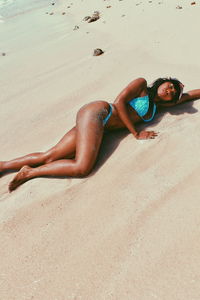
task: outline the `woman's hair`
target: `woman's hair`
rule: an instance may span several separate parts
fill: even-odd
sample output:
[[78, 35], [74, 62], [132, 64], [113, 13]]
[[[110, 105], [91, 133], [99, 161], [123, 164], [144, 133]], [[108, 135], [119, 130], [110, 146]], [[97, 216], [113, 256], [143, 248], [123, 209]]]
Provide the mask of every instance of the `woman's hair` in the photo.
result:
[[182, 84], [178, 79], [169, 77], [167, 79], [167, 77], [165, 78], [159, 78], [152, 83], [151, 85], [147, 87], [148, 91], [148, 92], [150, 99], [152, 99], [156, 96], [157, 92], [158, 89], [160, 85], [166, 82], [171, 82], [173, 84], [176, 91], [175, 97], [173, 98], [172, 102], [176, 103], [179, 99], [181, 95], [182, 91], [182, 87], [181, 86]]

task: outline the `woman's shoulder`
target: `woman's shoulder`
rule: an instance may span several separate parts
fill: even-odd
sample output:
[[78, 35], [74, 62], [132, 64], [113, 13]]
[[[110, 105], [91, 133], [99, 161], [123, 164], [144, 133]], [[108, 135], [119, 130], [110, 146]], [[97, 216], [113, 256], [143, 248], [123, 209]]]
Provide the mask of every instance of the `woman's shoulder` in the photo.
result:
[[128, 86], [127, 85], [126, 90], [132, 92], [138, 96], [143, 96], [141, 95], [147, 94], [147, 82], [145, 78], [140, 77], [138, 78], [137, 78], [130, 82]]
[[135, 78], [137, 79], [133, 80], [133, 83], [138, 83], [136, 84], [140, 85], [144, 87], [147, 87], [147, 82], [145, 78], [141, 77], [138, 77], [140, 78]]

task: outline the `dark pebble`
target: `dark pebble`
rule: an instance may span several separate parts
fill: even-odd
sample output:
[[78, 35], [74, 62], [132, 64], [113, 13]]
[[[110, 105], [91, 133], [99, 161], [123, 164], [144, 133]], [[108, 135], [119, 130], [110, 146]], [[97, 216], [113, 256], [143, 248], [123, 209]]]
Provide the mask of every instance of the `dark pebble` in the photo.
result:
[[104, 52], [102, 49], [98, 48], [94, 50], [93, 55], [94, 56], [98, 56], [103, 54]]
[[99, 11], [94, 11], [93, 15], [90, 17], [91, 16], [87, 16], [83, 19], [89, 23], [97, 21], [100, 17]]
[[94, 22], [98, 20], [99, 18], [99, 16], [92, 16], [89, 20], [88, 18], [88, 23]]

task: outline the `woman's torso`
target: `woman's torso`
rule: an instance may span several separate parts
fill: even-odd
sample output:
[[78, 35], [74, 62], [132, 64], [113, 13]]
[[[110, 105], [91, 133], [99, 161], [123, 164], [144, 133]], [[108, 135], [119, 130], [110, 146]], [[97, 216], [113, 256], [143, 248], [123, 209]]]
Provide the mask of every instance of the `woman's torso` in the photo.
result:
[[[149, 101], [149, 104], [147, 113], [141, 117], [136, 111], [130, 104], [129, 101], [126, 103], [127, 111], [129, 117], [133, 124], [146, 120], [151, 120], [155, 113], [155, 104], [149, 100], [149, 97], [148, 100], [146, 99], [141, 99], [142, 101]], [[113, 106], [113, 110], [112, 115], [107, 124], [106, 125], [106, 129], [111, 130], [123, 128], [125, 128], [125, 126], [120, 117], [117, 110], [117, 104], [114, 103]], [[135, 98], [148, 98], [145, 96], [148, 96], [147, 91], [148, 90], [144, 90]]]

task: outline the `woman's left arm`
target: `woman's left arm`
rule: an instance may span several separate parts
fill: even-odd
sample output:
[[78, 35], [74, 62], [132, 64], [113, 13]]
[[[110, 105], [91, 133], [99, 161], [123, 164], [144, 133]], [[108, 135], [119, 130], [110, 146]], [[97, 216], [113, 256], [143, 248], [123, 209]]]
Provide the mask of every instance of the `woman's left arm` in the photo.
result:
[[191, 101], [195, 100], [200, 99], [200, 89], [194, 89], [196, 90], [192, 90], [182, 94], [181, 98], [180, 99], [177, 103], [178, 104], [185, 103], [183, 102]]

